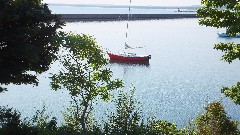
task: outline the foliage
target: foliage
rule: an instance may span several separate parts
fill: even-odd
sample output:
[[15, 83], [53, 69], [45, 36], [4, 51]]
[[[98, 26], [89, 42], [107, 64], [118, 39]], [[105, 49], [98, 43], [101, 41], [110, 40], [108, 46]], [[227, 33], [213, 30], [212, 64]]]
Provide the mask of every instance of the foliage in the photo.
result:
[[[17, 111], [11, 108], [5, 107], [0, 107], [0, 134], [3, 135], [61, 135], [67, 133], [68, 133], [65, 127], [63, 126], [61, 127], [57, 127], [57, 125], [56, 118], [54, 117], [50, 120], [48, 115], [45, 112], [45, 106], [42, 111], [38, 110], [32, 120], [28, 120], [27, 118], [23, 119], [21, 118], [21, 114]], [[72, 134], [70, 135], [74, 135], [76, 134]]]
[[126, 93], [121, 92], [123, 91], [119, 91], [118, 98], [114, 101], [116, 108], [116, 113], [112, 112], [111, 115], [108, 116], [109, 120], [109, 122], [105, 123], [104, 130], [105, 128], [105, 134], [114, 134], [118, 135], [125, 134], [141, 134], [142, 132], [139, 126], [143, 124], [143, 122], [141, 119], [141, 111], [138, 106], [137, 108], [136, 100], [133, 98], [134, 90], [135, 89], [131, 90], [129, 95]]
[[231, 119], [231, 118], [227, 116], [223, 106], [222, 106], [220, 102], [213, 102], [206, 107], [206, 113], [198, 117], [196, 123], [197, 129], [197, 134], [204, 135], [239, 135], [240, 133], [237, 127], [238, 126], [238, 122], [229, 120]]
[[19, 129], [20, 123], [20, 115], [18, 111], [14, 110], [11, 108], [4, 107], [0, 107], [0, 128], [3, 130], [0, 130], [0, 134], [5, 134], [9, 135], [12, 134], [17, 134], [19, 132], [20, 128]]
[[155, 135], [160, 135], [164, 134], [171, 135], [183, 135], [187, 133], [186, 129], [181, 129], [179, 130], [176, 125], [177, 124], [172, 123], [162, 120], [159, 120], [152, 122], [150, 127], [151, 127], [150, 133], [146, 133], [148, 134]]
[[226, 87], [223, 87], [221, 91], [223, 92], [221, 93], [223, 93], [227, 96], [235, 103], [240, 105], [240, 82], [237, 83], [237, 84], [230, 88]]
[[120, 90], [117, 98], [114, 102], [116, 107], [116, 112], [112, 112], [108, 117], [109, 121], [104, 123], [104, 134], [109, 135], [121, 135], [125, 134], [130, 135], [160, 135], [164, 134], [173, 135], [179, 134], [177, 135], [182, 135], [186, 133], [185, 129], [178, 130], [175, 124], [165, 121], [161, 120], [157, 120], [153, 117], [150, 119], [146, 120], [142, 114], [142, 111], [140, 107], [140, 103], [134, 98], [134, 95], [135, 89], [131, 89], [129, 93], [125, 93], [121, 91]]
[[46, 4], [42, 4], [40, 0], [0, 0], [0, 55], [0, 84], [7, 84], [11, 83], [16, 84], [37, 84], [38, 82], [36, 75], [31, 74], [27, 71], [33, 71], [37, 73], [41, 73], [49, 69], [51, 62], [57, 58], [55, 54], [59, 48], [59, 43], [55, 37], [57, 34], [57, 29], [64, 25], [63, 24], [57, 15], [53, 15]]
[[0, 93], [7, 91], [7, 89], [5, 88], [0, 87]]
[[50, 121], [49, 118], [50, 118], [49, 115], [46, 114], [46, 108], [44, 104], [42, 111], [41, 109], [41, 111], [39, 110], [38, 109], [32, 119], [32, 125], [36, 125], [38, 127], [42, 129], [41, 132], [49, 130], [56, 130], [57, 128], [57, 119], [56, 117], [52, 117]]
[[[227, 32], [227, 34], [233, 36], [237, 34], [235, 33], [240, 33], [240, 4], [238, 1], [234, 0], [230, 1], [230, 0], [225, 1], [213, 0], [202, 0], [201, 2], [203, 6], [203, 7], [198, 9], [197, 12], [198, 16], [202, 17], [199, 20], [199, 24], [202, 25], [220, 28], [226, 28]], [[222, 57], [222, 59], [230, 63], [234, 60], [236, 59], [240, 59], [240, 46], [239, 44], [229, 43], [220, 43], [215, 45], [214, 49], [220, 50], [226, 53]]]
[[202, 25], [211, 26], [219, 28], [226, 28], [228, 33], [228, 34], [233, 35], [240, 32], [240, 28], [239, 26], [240, 20], [239, 15], [240, 7], [240, 3], [236, 0], [228, 0], [224, 1], [214, 0], [201, 0], [201, 5], [202, 3], [203, 7], [197, 10], [197, 15], [201, 17], [199, 21], [199, 24]]
[[218, 43], [220, 44], [216, 44], [214, 47], [214, 49], [223, 51], [224, 52], [226, 53], [222, 56], [222, 60], [227, 61], [225, 62], [231, 63], [233, 60], [238, 59], [240, 60], [240, 44], [228, 43]]
[[[197, 10], [197, 14], [202, 18], [200, 19], [199, 20], [199, 24], [202, 25], [210, 26], [220, 28], [226, 28], [227, 35], [234, 36], [237, 34], [240, 34], [240, 2], [237, 0], [226, 0], [222, 1], [216, 0], [201, 0], [203, 7]], [[220, 50], [225, 53], [222, 57], [222, 59], [230, 63], [234, 60], [236, 59], [240, 59], [240, 44], [232, 43], [219, 43], [215, 45], [214, 49], [219, 50]], [[221, 91], [227, 96], [231, 98], [236, 104], [239, 104], [240, 87], [238, 87], [239, 83], [238, 84], [234, 86], [231, 88], [223, 87]]]
[[[115, 104], [116, 110], [108, 115], [108, 121], [102, 122], [103, 126], [95, 122], [89, 123], [86, 133], [89, 135], [137, 135], [186, 135], [184, 134], [193, 135], [236, 135], [240, 134], [240, 132], [238, 129], [238, 122], [234, 121], [231, 121], [231, 119], [226, 113], [223, 107], [220, 102], [214, 102], [208, 105], [204, 114], [198, 116], [193, 127], [189, 128], [178, 129], [176, 125], [167, 121], [162, 120], [158, 120], [154, 117], [147, 119], [143, 116], [141, 108], [141, 104], [134, 98], [135, 89], [131, 89], [129, 93], [124, 93], [123, 91], [119, 90], [118, 96], [113, 100]], [[11, 109], [3, 108], [0, 109], [0, 134], [5, 135], [12, 135], [14, 132], [14, 135], [64, 135], [62, 134], [71, 135], [76, 135], [80, 133], [72, 128], [73, 125], [69, 124], [58, 127], [55, 118], [49, 119], [49, 116], [45, 112], [46, 110], [44, 106], [42, 111], [38, 110], [36, 114], [31, 121], [26, 121], [26, 119], [20, 122], [20, 114], [16, 111]], [[74, 117], [68, 117], [73, 119], [74, 121]], [[15, 126], [8, 126], [13, 125]]]
[[[77, 109], [81, 108], [81, 106], [79, 102], [77, 101], [71, 101], [71, 105], [67, 108], [67, 111], [63, 113], [64, 119], [64, 125], [65, 125], [67, 130], [70, 131], [78, 132], [82, 132], [81, 120], [80, 122], [79, 118], [80, 117], [82, 112], [78, 110], [77, 112]], [[85, 132], [88, 132], [92, 131], [91, 128], [94, 124], [96, 124], [97, 127], [99, 125], [96, 123], [93, 122], [95, 122], [93, 118], [92, 119], [92, 115], [91, 111], [89, 111], [86, 117], [88, 117], [85, 120], [86, 129], [87, 131]]]
[[81, 35], [71, 33], [67, 34], [61, 33], [64, 42], [62, 42], [62, 52], [59, 57], [60, 61], [63, 66], [62, 70], [57, 74], [53, 74], [51, 85], [54, 90], [65, 88], [68, 90], [75, 105], [73, 111], [74, 118], [72, 119], [77, 121], [73, 121], [74, 127], [79, 127], [79, 123], [82, 126], [77, 130], [82, 130], [82, 134], [86, 134], [86, 121], [88, 121], [89, 115], [92, 109], [92, 104], [97, 97], [98, 97], [105, 101], [109, 100], [111, 96], [110, 91], [118, 88], [122, 87], [122, 81], [118, 80], [112, 80], [111, 70], [105, 67], [107, 60], [99, 47], [96, 42], [95, 39], [88, 35], [83, 34]]

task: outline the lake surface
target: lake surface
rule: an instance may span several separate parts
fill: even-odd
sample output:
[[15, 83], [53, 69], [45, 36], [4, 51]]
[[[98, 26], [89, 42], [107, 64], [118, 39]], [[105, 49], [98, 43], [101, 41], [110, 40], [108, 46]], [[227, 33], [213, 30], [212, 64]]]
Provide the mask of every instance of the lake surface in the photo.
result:
[[[59, 6], [49, 5], [49, 8], [53, 13], [58, 14], [128, 14], [128, 7], [124, 8], [125, 7], [100, 7], [102, 6], [97, 7], [79, 6]], [[132, 6], [130, 14], [131, 13], [134, 14], [177, 14], [196, 14], [196, 12], [175, 12], [179, 9], [175, 8], [177, 9], [170, 8], [172, 9], [166, 8], [156, 8], [158, 9], [152, 8], [133, 8]], [[194, 11], [191, 9], [181, 9], [179, 10], [186, 11]]]
[[[171, 122], [175, 122], [180, 128], [187, 124], [190, 120], [194, 118], [199, 114], [204, 112], [204, 108], [208, 102], [222, 100], [228, 114], [234, 119], [240, 121], [239, 113], [240, 107], [236, 105], [222, 94], [220, 90], [222, 86], [231, 86], [240, 81], [240, 64], [239, 59], [230, 64], [220, 60], [222, 53], [213, 49], [214, 44], [220, 42], [238, 42], [239, 44], [240, 39], [234, 38], [217, 38], [217, 32], [225, 30], [208, 27], [198, 25], [198, 19], [166, 19], [163, 20], [130, 21], [128, 43], [132, 46], [145, 46], [146, 49], [139, 51], [153, 55], [149, 66], [139, 65], [132, 65], [112, 63], [107, 65], [113, 72], [113, 77], [122, 79], [126, 85], [125, 90], [129, 89], [132, 85], [136, 87], [135, 97], [142, 103], [143, 114], [147, 117], [156, 115], [158, 119], [167, 120]], [[9, 91], [0, 94], [1, 101], [0, 105], [7, 105], [19, 109], [24, 116], [31, 115], [38, 109], [42, 108], [44, 103], [47, 107], [48, 112], [54, 116], [58, 116], [61, 121], [61, 113], [69, 104], [69, 97], [66, 91], [50, 91], [49, 81], [48, 77], [50, 72], [56, 73], [59, 67], [54, 63], [51, 70], [39, 76], [39, 87], [33, 87], [30, 85], [22, 85], [18, 86], [10, 85], [8, 87]], [[93, 35], [98, 43], [104, 49], [108, 49], [114, 52], [120, 51], [124, 49], [126, 26], [126, 21], [115, 21], [113, 22], [79, 22], [67, 23], [63, 30]], [[103, 116], [107, 109], [111, 107], [111, 103], [100, 103], [96, 105], [96, 117]]]

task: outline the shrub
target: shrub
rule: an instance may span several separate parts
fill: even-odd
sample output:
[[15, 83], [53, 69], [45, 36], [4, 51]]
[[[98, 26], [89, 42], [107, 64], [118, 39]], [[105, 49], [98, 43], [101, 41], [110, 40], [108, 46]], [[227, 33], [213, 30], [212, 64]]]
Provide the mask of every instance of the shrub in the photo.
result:
[[240, 133], [237, 127], [238, 127], [238, 122], [234, 121], [231, 121], [231, 118], [228, 116], [227, 115], [224, 109], [224, 108], [220, 102], [213, 102], [206, 107], [206, 113], [198, 117], [196, 123], [197, 129], [196, 129], [198, 134], [205, 135], [239, 135]]
[[20, 120], [20, 113], [18, 111], [11, 109], [13, 108], [4, 107], [0, 107], [0, 134], [3, 135], [3, 134], [6, 135], [18, 135], [20, 130], [21, 130], [20, 125], [21, 121]]
[[116, 112], [112, 112], [108, 117], [109, 121], [104, 123], [104, 134], [109, 135], [166, 135], [164, 134], [171, 135], [180, 135], [185, 134], [185, 130], [184, 129], [178, 130], [176, 124], [165, 121], [157, 120], [153, 117], [147, 120], [143, 117], [142, 111], [140, 107], [140, 103], [134, 98], [134, 95], [135, 89], [131, 89], [129, 93], [124, 93], [120, 90], [119, 93], [118, 98], [114, 101], [116, 106]]

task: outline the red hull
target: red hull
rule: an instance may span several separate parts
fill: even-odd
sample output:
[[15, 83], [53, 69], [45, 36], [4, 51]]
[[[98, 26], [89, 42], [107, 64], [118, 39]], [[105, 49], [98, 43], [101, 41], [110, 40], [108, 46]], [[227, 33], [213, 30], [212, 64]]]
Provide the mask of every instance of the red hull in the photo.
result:
[[129, 56], [123, 56], [116, 54], [110, 53], [106, 53], [109, 55], [110, 59], [110, 60], [119, 61], [134, 62], [148, 62], [151, 57], [150, 55], [142, 56], [137, 56], [131, 57], [133, 56], [127, 57]]

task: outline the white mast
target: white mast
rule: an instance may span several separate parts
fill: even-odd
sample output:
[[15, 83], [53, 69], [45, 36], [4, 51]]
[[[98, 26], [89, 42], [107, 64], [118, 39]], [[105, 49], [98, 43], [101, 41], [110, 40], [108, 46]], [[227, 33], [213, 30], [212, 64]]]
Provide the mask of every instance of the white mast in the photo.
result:
[[126, 35], [125, 48], [125, 49], [129, 49], [129, 48], [133, 49], [133, 48], [129, 46], [127, 40], [128, 42], [128, 35], [129, 27], [129, 23], [131, 8], [131, 0], [129, 0], [128, 14], [127, 26]]

